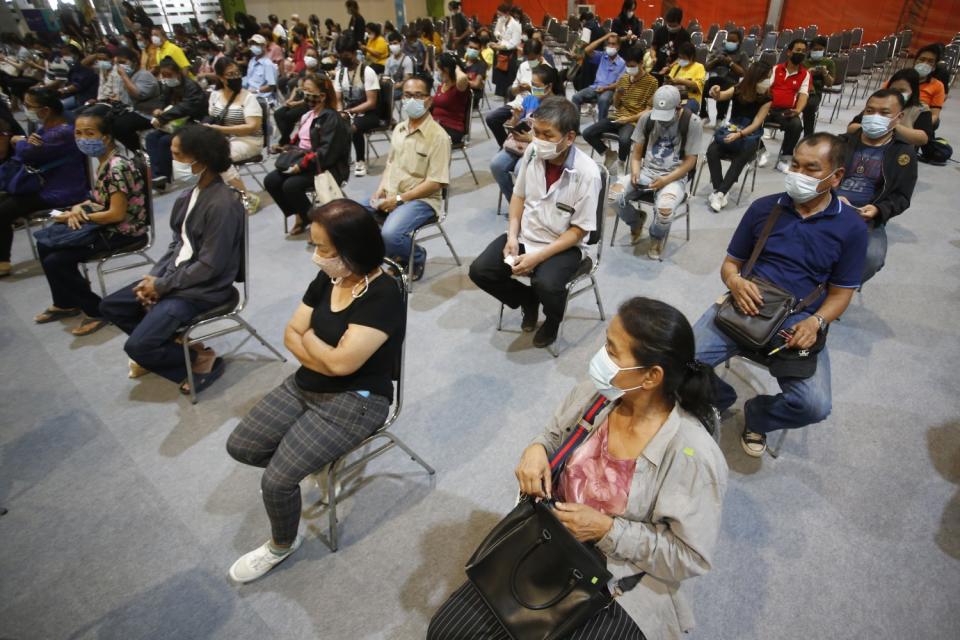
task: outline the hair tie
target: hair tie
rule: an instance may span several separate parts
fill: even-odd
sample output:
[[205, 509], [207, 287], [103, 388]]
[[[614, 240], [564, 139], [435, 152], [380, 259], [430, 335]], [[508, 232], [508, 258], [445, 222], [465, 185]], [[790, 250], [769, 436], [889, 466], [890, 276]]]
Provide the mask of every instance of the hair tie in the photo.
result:
[[685, 365], [688, 370], [693, 373], [700, 373], [705, 365], [701, 362], [696, 360], [692, 360], [694, 361], [689, 362]]

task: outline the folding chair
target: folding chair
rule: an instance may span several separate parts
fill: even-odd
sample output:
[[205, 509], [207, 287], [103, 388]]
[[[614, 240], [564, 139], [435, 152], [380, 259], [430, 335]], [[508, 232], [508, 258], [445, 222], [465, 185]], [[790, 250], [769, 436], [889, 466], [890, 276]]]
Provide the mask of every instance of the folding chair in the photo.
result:
[[809, 25], [805, 30], [803, 36], [805, 40], [810, 41], [817, 37], [818, 33], [818, 29], [817, 25]]
[[778, 32], [774, 31], [770, 31], [764, 35], [760, 49], [764, 52], [769, 51], [777, 50]]
[[698, 31], [691, 34], [691, 42], [694, 46], [698, 46], [703, 44], [704, 38], [704, 33]]
[[[566, 313], [571, 300], [589, 291], [593, 290], [601, 321], [605, 321], [605, 316], [596, 275], [599, 268], [602, 255], [605, 212], [609, 182], [609, 175], [605, 167], [598, 165], [601, 176], [601, 186], [596, 215], [596, 230], [589, 233], [587, 245], [594, 248], [595, 252], [588, 251], [586, 256], [582, 259], [579, 267], [566, 285], [567, 294], [565, 300], [562, 318], [558, 330], [558, 336], [556, 341], [546, 348], [554, 358], [559, 356], [558, 344], [563, 335], [563, 329], [566, 319]], [[502, 332], [503, 326], [504, 305], [501, 303], [498, 317], [497, 330]], [[585, 286], [577, 288], [582, 282]]]
[[756, 36], [750, 35], [745, 38], [741, 46], [741, 50], [749, 59], [753, 59], [757, 53], [758, 43]]
[[[194, 344], [241, 330], [245, 330], [276, 356], [282, 362], [286, 362], [286, 357], [268, 342], [240, 315], [249, 301], [249, 216], [243, 213], [243, 230], [241, 263], [235, 281], [242, 283], [242, 292], [232, 287], [231, 297], [226, 302], [193, 318], [179, 330], [183, 349], [191, 400], [193, 404], [197, 403], [196, 387], [190, 359], [190, 347]], [[233, 322], [231, 326], [194, 336], [196, 330], [221, 321]]]
[[835, 103], [831, 111], [831, 116], [829, 122], [832, 123], [834, 119], [839, 112], [844, 93], [844, 89], [846, 84], [845, 78], [846, 76], [849, 58], [845, 53], [837, 57], [836, 62], [836, 76], [834, 79], [834, 85], [830, 87], [823, 87], [822, 92], [824, 96], [833, 96]]
[[838, 32], [828, 36], [827, 55], [835, 55], [839, 54], [841, 48], [842, 40], [842, 34]]
[[[132, 269], [155, 263], [154, 259], [148, 255], [156, 237], [155, 215], [152, 190], [152, 178], [148, 157], [142, 150], [134, 154], [133, 158], [134, 168], [139, 174], [145, 189], [144, 204], [148, 222], [146, 233], [141, 236], [133, 238], [130, 243], [113, 250], [102, 252], [91, 257], [80, 264], [88, 281], [87, 264], [96, 263], [96, 272], [102, 296], [106, 296], [107, 292], [104, 278], [105, 274]], [[104, 266], [109, 262], [134, 255], [139, 256], [141, 260], [120, 266], [105, 269]]]
[[861, 45], [864, 30], [862, 27], [858, 27], [851, 30], [851, 38], [850, 47], [857, 47]]
[[487, 100], [489, 107], [489, 102], [486, 97], [484, 89], [471, 89], [470, 107], [471, 113], [471, 117], [478, 117], [488, 139], [492, 136], [486, 124], [485, 119], [481, 110], [481, 105], [484, 100]]
[[264, 188], [261, 178], [257, 175], [257, 169], [261, 170], [264, 176], [269, 172], [268, 168], [264, 165], [264, 160], [267, 156], [269, 151], [270, 128], [269, 123], [272, 117], [272, 109], [265, 99], [257, 97], [257, 100], [261, 107], [262, 113], [261, 129], [263, 142], [261, 153], [249, 158], [242, 160], [233, 163], [241, 177], [247, 176], [253, 179], [259, 185], [261, 192]]
[[841, 35], [841, 49], [845, 51], [850, 50], [852, 46], [853, 38], [853, 34], [852, 30], [844, 30]]
[[451, 144], [451, 164], [454, 159], [452, 154], [458, 151], [462, 154], [462, 159], [466, 162], [476, 185], [479, 186], [479, 182], [472, 166], [468, 152], [471, 139], [472, 119], [472, 109], [469, 108], [464, 111], [464, 134], [460, 142]]
[[[757, 141], [756, 147], [752, 161], [743, 170], [739, 179], [739, 187], [736, 205], [739, 206], [746, 182], [752, 173], [751, 190], [752, 194], [755, 189], [755, 185], [758, 168], [759, 155], [762, 142], [762, 136]], [[691, 192], [691, 197], [696, 196], [700, 179], [705, 167], [706, 161], [706, 155], [702, 154], [700, 157], [696, 175]], [[721, 155], [721, 160], [732, 160], [732, 157], [725, 155]]]
[[[388, 76], [381, 76], [378, 103], [378, 109], [380, 100], [386, 100], [385, 106], [382, 113], [378, 114], [381, 116], [380, 124], [376, 127], [369, 130], [364, 134], [365, 142], [365, 156], [369, 163], [370, 152], [372, 151], [378, 159], [380, 155], [374, 144], [373, 135], [383, 135], [383, 139], [376, 142], [390, 142], [390, 132], [393, 127], [393, 116], [395, 100], [394, 91], [394, 80]], [[383, 118], [384, 113], [386, 114], [386, 118]]]
[[712, 23], [709, 27], [706, 38], [706, 41], [712, 42], [720, 29], [719, 23]]
[[[854, 99], [859, 91], [859, 79], [863, 68], [865, 57], [865, 53], [863, 49], [856, 49], [849, 52], [845, 79], [845, 83], [853, 85], [847, 104], [846, 108], [850, 108]], [[839, 111], [839, 98], [837, 108]]]
[[[449, 201], [449, 185], [444, 185], [441, 191], [442, 204], [441, 211], [439, 216], [435, 216], [430, 220], [416, 229], [411, 233], [409, 262], [412, 263], [415, 253], [415, 249], [418, 245], [417, 238], [418, 234], [424, 230], [431, 227], [435, 227], [437, 231], [430, 235], [420, 238], [421, 243], [438, 237], [442, 237], [446, 243], [458, 267], [462, 265], [461, 261], [443, 227], [443, 223], [448, 213]], [[413, 281], [411, 277], [407, 282], [408, 291], [412, 293], [413, 289]], [[407, 266], [412, 268], [412, 264]]]
[[[777, 437], [776, 444], [772, 445], [768, 444], [766, 451], [772, 458], [777, 459], [781, 452], [789, 429], [782, 429]], [[765, 364], [754, 359], [745, 354], [739, 354], [727, 360], [724, 364], [725, 370], [731, 370], [731, 366], [730, 361], [735, 357], [741, 358], [747, 365], [769, 372]], [[757, 381], [749, 379], [743, 374], [733, 373], [753, 388], [758, 394], [765, 393], [765, 389], [757, 390], [754, 384]]]
[[866, 93], [868, 92], [873, 78], [874, 70], [874, 65], [877, 58], [878, 48], [876, 44], [867, 44], [862, 47], [863, 55], [863, 61], [861, 71], [858, 78], [857, 88], [854, 95], [859, 92], [859, 81], [863, 78], [864, 95], [858, 99], [862, 99], [866, 97]]

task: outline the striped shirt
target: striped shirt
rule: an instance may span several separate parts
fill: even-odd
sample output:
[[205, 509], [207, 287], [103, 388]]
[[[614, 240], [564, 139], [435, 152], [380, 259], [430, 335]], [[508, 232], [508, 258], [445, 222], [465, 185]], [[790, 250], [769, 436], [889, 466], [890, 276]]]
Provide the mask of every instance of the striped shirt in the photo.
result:
[[658, 82], [652, 75], [646, 74], [634, 81], [630, 81], [630, 76], [624, 73], [616, 83], [616, 91], [622, 91], [616, 113], [618, 118], [631, 117], [652, 108], [652, 98], [658, 87]]

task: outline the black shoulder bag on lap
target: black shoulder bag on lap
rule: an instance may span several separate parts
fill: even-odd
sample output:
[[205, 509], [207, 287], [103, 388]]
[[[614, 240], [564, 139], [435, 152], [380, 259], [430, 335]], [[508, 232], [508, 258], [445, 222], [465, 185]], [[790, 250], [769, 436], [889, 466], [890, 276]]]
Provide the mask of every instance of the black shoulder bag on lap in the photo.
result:
[[[465, 565], [467, 576], [513, 640], [553, 640], [566, 636], [614, 601], [606, 586], [613, 575], [607, 570], [603, 554], [593, 546], [579, 542], [553, 514], [551, 503], [522, 496], [517, 506], [494, 527]], [[572, 433], [556, 452], [550, 462], [553, 487], [557, 484], [564, 465], [571, 453], [589, 434], [595, 419], [610, 402], [602, 396], [596, 396]], [[641, 580], [642, 573], [620, 579], [617, 584], [618, 595], [631, 589]]]
[[759, 350], [770, 344], [785, 321], [792, 313], [805, 308], [823, 294], [824, 286], [820, 285], [798, 303], [792, 293], [776, 285], [758, 277], [750, 275], [765, 244], [770, 235], [781, 210], [780, 205], [775, 205], [768, 217], [751, 255], [749, 260], [741, 272], [741, 276], [754, 284], [759, 289], [763, 299], [757, 315], [751, 316], [744, 313], [739, 309], [729, 292], [717, 310], [715, 321], [718, 328], [741, 346], [751, 350]]

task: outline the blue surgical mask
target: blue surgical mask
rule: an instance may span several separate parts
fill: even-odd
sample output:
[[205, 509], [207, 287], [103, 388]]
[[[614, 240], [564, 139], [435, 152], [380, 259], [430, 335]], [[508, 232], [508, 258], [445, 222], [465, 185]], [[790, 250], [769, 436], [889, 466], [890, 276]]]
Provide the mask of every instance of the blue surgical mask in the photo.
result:
[[870, 114], [863, 116], [861, 124], [864, 134], [871, 139], [877, 139], [882, 137], [890, 131], [891, 127], [892, 118], [887, 117], [879, 114]]
[[541, 97], [545, 95], [546, 91], [546, 87], [539, 87], [531, 85], [531, 94], [536, 97]]
[[113, 65], [109, 60], [100, 60], [97, 64], [98, 68], [102, 71], [108, 71], [112, 69]]
[[810, 55], [810, 59], [816, 61], [823, 59], [824, 55], [824, 51], [820, 50], [814, 50], [816, 51], [811, 51]]
[[727, 52], [734, 52], [739, 48], [739, 43], [735, 42], [729, 42], [729, 41], [724, 43], [724, 47]]
[[601, 346], [590, 362], [589, 369], [589, 375], [598, 392], [613, 402], [623, 396], [626, 392], [638, 389], [640, 386], [624, 389], [615, 386], [612, 381], [621, 371], [644, 369], [649, 367], [644, 366], [628, 367], [619, 367], [613, 360], [607, 350], [606, 346]]
[[915, 69], [922, 79], [930, 75], [933, 71], [933, 67], [926, 63], [921, 62], [914, 65], [914, 69]]
[[99, 138], [81, 138], [76, 140], [77, 148], [84, 154], [91, 157], [101, 157], [107, 152], [107, 146], [103, 139]]
[[250, 47], [250, 52], [255, 56], [259, 57], [263, 52], [263, 50], [261, 46], [257, 45], [254, 45]]
[[121, 64], [120, 67], [128, 76], [132, 74], [134, 70], [133, 66], [129, 64]]
[[412, 98], [404, 98], [402, 102], [403, 110], [410, 119], [415, 120], [419, 119], [426, 113], [427, 109], [425, 104], [425, 100]]
[[690, 64], [690, 60], [681, 59], [677, 59], [677, 63], [680, 68], [684, 68]]
[[181, 83], [180, 79], [176, 78], [160, 78], [160, 83], [165, 86], [172, 88], [178, 87]]

